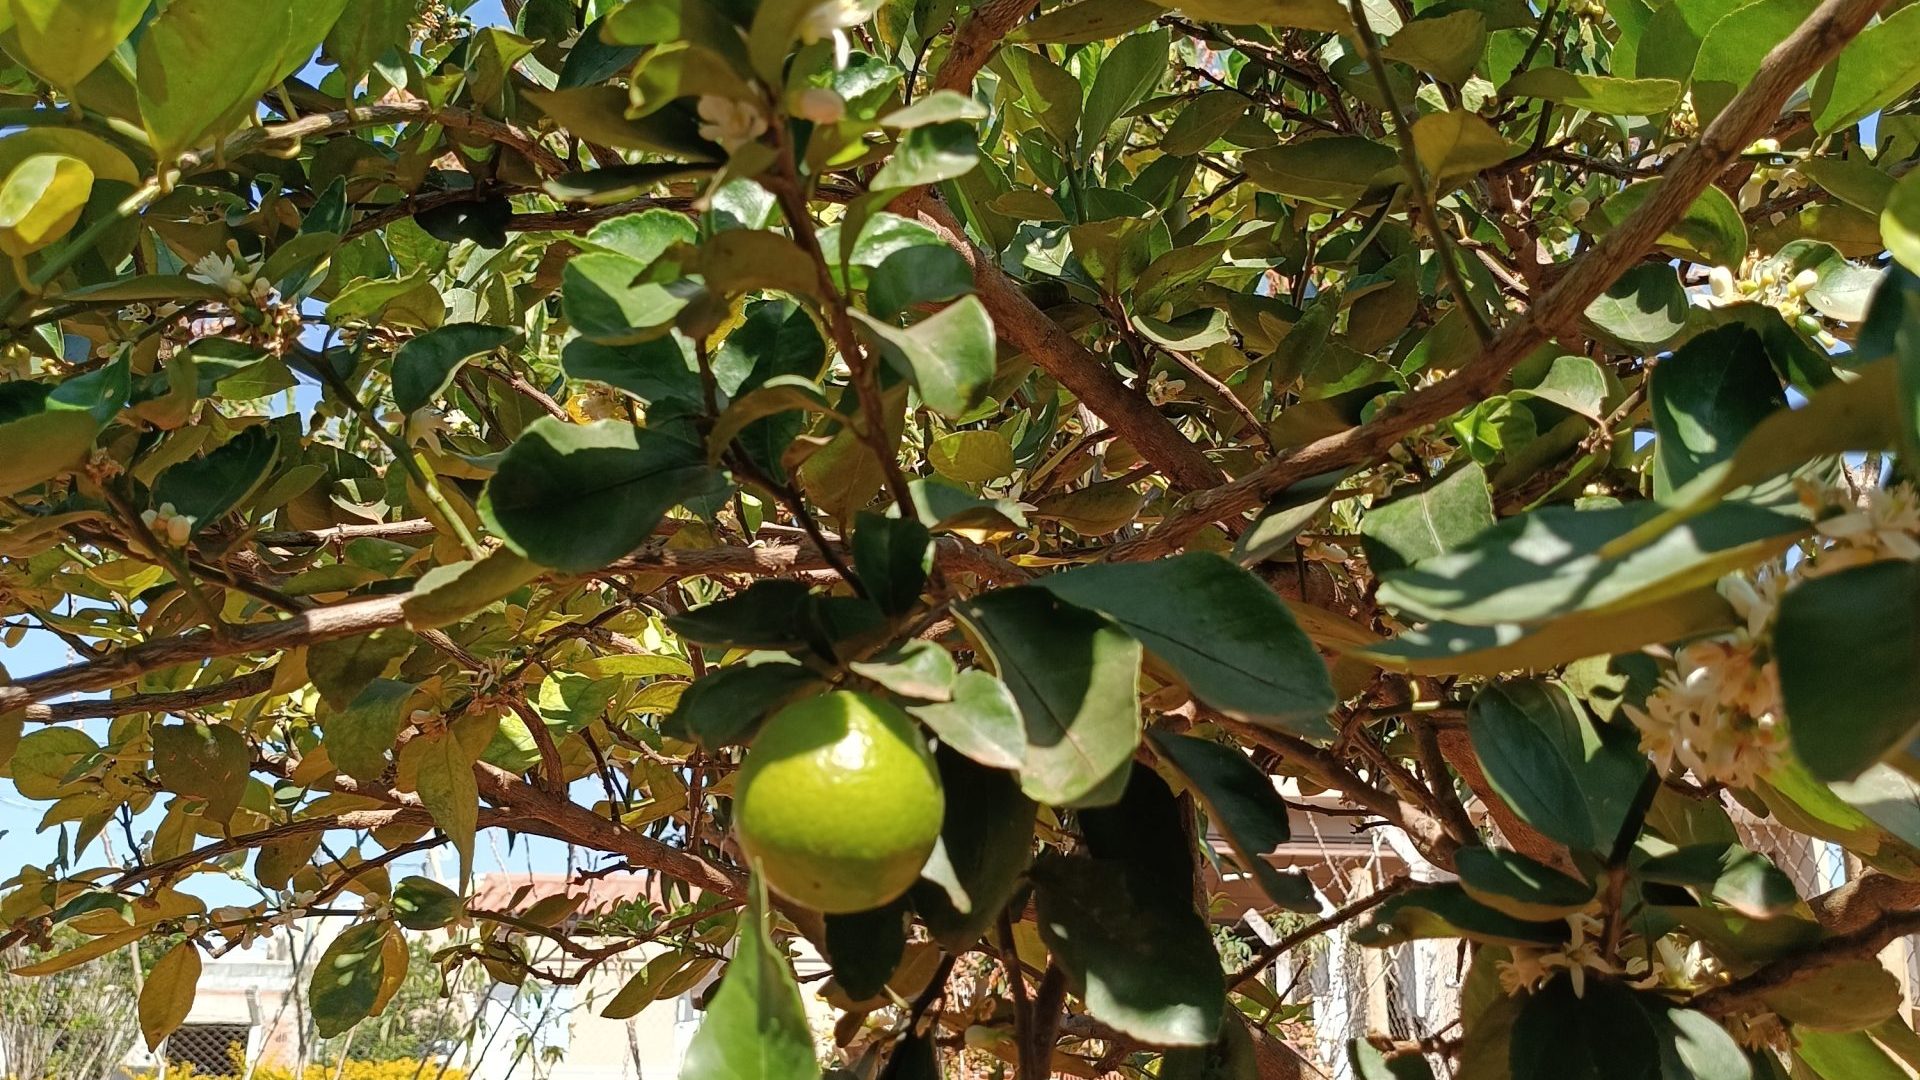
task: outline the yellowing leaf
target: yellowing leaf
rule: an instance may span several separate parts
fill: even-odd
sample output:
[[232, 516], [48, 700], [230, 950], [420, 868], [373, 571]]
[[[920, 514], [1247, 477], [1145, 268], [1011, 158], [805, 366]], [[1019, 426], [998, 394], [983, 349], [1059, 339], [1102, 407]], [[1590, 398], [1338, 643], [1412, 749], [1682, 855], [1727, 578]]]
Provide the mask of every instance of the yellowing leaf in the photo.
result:
[[1412, 125], [1412, 135], [1416, 157], [1436, 185], [1443, 187], [1451, 180], [1465, 178], [1505, 161], [1512, 153], [1512, 147], [1487, 121], [1472, 113], [1457, 110], [1423, 116]]
[[202, 970], [202, 962], [196, 945], [191, 940], [181, 942], [162, 957], [147, 976], [138, 1001], [139, 1022], [149, 1050], [157, 1049], [161, 1042], [184, 1022], [191, 1009]]
[[417, 793], [436, 823], [448, 836], [459, 852], [463, 891], [471, 871], [474, 837], [477, 828], [478, 792], [473, 770], [479, 752], [470, 753], [455, 736], [447, 731], [413, 738], [402, 750], [399, 769], [402, 774], [413, 776]]
[[91, 192], [94, 174], [84, 161], [62, 154], [38, 154], [24, 160], [9, 173], [0, 188], [0, 250], [18, 259], [63, 237], [75, 224]]
[[60, 972], [105, 955], [136, 941], [148, 932], [146, 927], [136, 926], [92, 940], [65, 952], [44, 960], [13, 969], [14, 976], [35, 977]]
[[11, 14], [21, 59], [34, 71], [61, 89], [71, 89], [101, 64], [135, 27], [148, 6], [146, 0], [9, 0], [7, 7]]

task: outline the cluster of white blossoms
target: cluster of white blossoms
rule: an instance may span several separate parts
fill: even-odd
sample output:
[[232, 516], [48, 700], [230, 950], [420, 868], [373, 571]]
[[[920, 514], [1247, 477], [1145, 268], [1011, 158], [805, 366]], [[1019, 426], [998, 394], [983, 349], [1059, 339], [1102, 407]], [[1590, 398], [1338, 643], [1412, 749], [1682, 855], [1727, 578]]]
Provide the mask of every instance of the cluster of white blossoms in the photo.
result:
[[1788, 744], [1777, 662], [1771, 656], [1771, 627], [1781, 596], [1793, 581], [1882, 560], [1920, 560], [1920, 495], [1907, 483], [1889, 487], [1868, 487], [1857, 493], [1843, 486], [1802, 486], [1801, 499], [1814, 514], [1819, 546], [1790, 568], [1775, 563], [1752, 574], [1724, 577], [1717, 587], [1745, 623], [1733, 633], [1690, 642], [1673, 653], [1674, 665], [1643, 705], [1626, 704], [1625, 712], [1640, 733], [1641, 745], [1664, 774], [1678, 765], [1701, 780], [1746, 788], [1777, 765]]
[[194, 517], [179, 513], [172, 502], [165, 502], [157, 509], [147, 509], [140, 514], [141, 520], [155, 535], [176, 547], [185, 546], [197, 521]]
[[1598, 938], [1604, 929], [1603, 921], [1589, 910], [1566, 916], [1570, 935], [1567, 944], [1557, 949], [1512, 948], [1510, 959], [1497, 962], [1496, 973], [1503, 991], [1510, 996], [1539, 989], [1561, 971], [1566, 971], [1577, 997], [1583, 997], [1588, 972], [1633, 977], [1631, 985], [1650, 988], [1666, 976], [1666, 965], [1657, 957], [1651, 965], [1645, 957], [1633, 956], [1618, 964], [1607, 957]]
[[1830, 545], [1819, 551], [1800, 572], [1809, 577], [1881, 560], [1920, 560], [1920, 496], [1911, 485], [1902, 483], [1888, 488], [1870, 487], [1856, 495], [1845, 487], [1819, 488], [1809, 485], [1801, 487], [1801, 500], [1819, 515], [1814, 528]]
[[1759, 303], [1775, 309], [1785, 319], [1816, 340], [1822, 348], [1833, 350], [1839, 343], [1809, 308], [1806, 297], [1820, 282], [1819, 273], [1810, 267], [1791, 272], [1776, 259], [1761, 258], [1757, 252], [1748, 254], [1737, 270], [1726, 266], [1715, 266], [1709, 271], [1708, 290], [1701, 298], [1708, 307], [1721, 307], [1743, 302]]
[[1678, 765], [1701, 780], [1746, 788], [1777, 765], [1786, 748], [1777, 663], [1768, 655], [1767, 634], [1786, 575], [1773, 568], [1752, 578], [1736, 575], [1723, 579], [1718, 588], [1747, 624], [1731, 635], [1693, 641], [1675, 652], [1673, 669], [1665, 673], [1642, 707], [1628, 703], [1624, 710], [1640, 733], [1641, 747], [1664, 775]]

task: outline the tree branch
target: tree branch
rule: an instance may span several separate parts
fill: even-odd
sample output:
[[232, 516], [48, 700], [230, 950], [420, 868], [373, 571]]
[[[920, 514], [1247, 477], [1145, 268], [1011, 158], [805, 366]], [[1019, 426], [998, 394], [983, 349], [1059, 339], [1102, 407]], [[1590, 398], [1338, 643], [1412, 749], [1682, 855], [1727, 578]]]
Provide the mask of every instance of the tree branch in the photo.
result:
[[974, 245], [944, 202], [931, 192], [915, 191], [894, 202], [894, 211], [915, 217], [953, 247], [970, 263], [977, 295], [992, 317], [997, 335], [1015, 347], [1079, 399], [1182, 492], [1202, 491], [1220, 483], [1224, 473], [1139, 392], [1127, 386], [1106, 362], [1089, 351], [1037, 307], [1014, 280], [999, 268], [995, 257]]
[[1108, 557], [1115, 561], [1146, 560], [1169, 554], [1209, 524], [1257, 508], [1265, 499], [1310, 476], [1376, 461], [1413, 430], [1441, 421], [1494, 391], [1518, 362], [1555, 335], [1573, 329], [1588, 304], [1649, 249], [1744, 148], [1769, 130], [1787, 98], [1864, 27], [1887, 0], [1827, 0], [1791, 35], [1768, 54], [1755, 77], [1714, 120], [1699, 139], [1666, 168], [1659, 186], [1638, 208], [1571, 267], [1525, 316], [1503, 329], [1488, 348], [1454, 375], [1398, 398], [1367, 423], [1315, 441], [1275, 457], [1239, 479], [1196, 495], [1148, 536], [1115, 546]]

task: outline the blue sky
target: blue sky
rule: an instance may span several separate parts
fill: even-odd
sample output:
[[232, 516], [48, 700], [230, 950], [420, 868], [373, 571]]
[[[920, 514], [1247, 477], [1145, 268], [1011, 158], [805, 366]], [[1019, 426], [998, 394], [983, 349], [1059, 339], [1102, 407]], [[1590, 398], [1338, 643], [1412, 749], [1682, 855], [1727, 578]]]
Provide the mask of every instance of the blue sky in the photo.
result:
[[[45, 804], [34, 804], [20, 797], [11, 781], [0, 779], [0, 881], [9, 877], [24, 863], [44, 864], [54, 859], [59, 843], [57, 831], [36, 832]], [[476, 853], [476, 872], [508, 868], [548, 872], [566, 868], [565, 845], [541, 838], [519, 838], [509, 852], [504, 834], [482, 834]], [[29, 629], [18, 646], [0, 645], [0, 665], [16, 679], [79, 661], [66, 644], [47, 631]], [[207, 874], [190, 880], [189, 888], [213, 904], [245, 902], [252, 894], [240, 885]], [[467, 15], [481, 25], [507, 25], [499, 0], [484, 0], [468, 9]], [[398, 863], [394, 877], [423, 870], [424, 856]], [[136, 820], [136, 834], [146, 833], [159, 817], [152, 811]], [[80, 865], [99, 865], [102, 851], [97, 844], [83, 856]], [[124, 859], [126, 842], [117, 828], [112, 830], [116, 856]], [[301, 75], [314, 82], [329, 69], [313, 63]], [[103, 733], [104, 721], [83, 725], [96, 739]], [[590, 800], [600, 792], [597, 786], [579, 791], [580, 797]], [[441, 861], [446, 874], [455, 871], [450, 855]], [[303, 409], [311, 404], [311, 395], [298, 396]]]

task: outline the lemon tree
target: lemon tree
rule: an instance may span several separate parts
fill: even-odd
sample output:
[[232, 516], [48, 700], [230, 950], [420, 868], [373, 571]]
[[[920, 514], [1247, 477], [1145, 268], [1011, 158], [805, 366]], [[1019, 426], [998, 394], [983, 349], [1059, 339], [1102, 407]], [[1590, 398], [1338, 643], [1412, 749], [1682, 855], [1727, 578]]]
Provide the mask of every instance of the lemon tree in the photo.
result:
[[[696, 989], [707, 1011], [685, 1067], [691, 1080], [945, 1074], [1291, 1077], [1312, 1066], [1349, 1075], [1714, 1080], [1902, 1075], [1920, 1055], [1879, 950], [1920, 927], [1920, 615], [1920, 97], [1920, 8], [1873, 0], [505, 0], [8, 0], [0, 14], [0, 638], [0, 775], [7, 801], [0, 944], [19, 978], [56, 975], [135, 947], [164, 964], [136, 1011], [149, 1041], [167, 1038], [213, 957], [316, 911], [349, 917], [302, 994], [320, 1032], [389, 1023], [416, 950], [469, 983], [571, 981], [616, 963], [636, 973], [590, 1006], [616, 1019]], [[1295, 1045], [1275, 961], [1303, 969], [1335, 928], [1344, 941], [1462, 958], [1459, 1018], [1424, 1008], [1409, 1032]], [[489, 908], [473, 881], [532, 836], [571, 844], [583, 875], [639, 870], [662, 886], [621, 912]], [[1350, 893], [1351, 866], [1299, 866], [1300, 796], [1364, 831], [1409, 870]], [[1737, 827], [1758, 818], [1789, 847], [1838, 845], [1850, 880], [1793, 876]], [[788, 956], [823, 955], [832, 979], [799, 984]], [[812, 994], [839, 1010], [831, 1041], [809, 1026]]]

